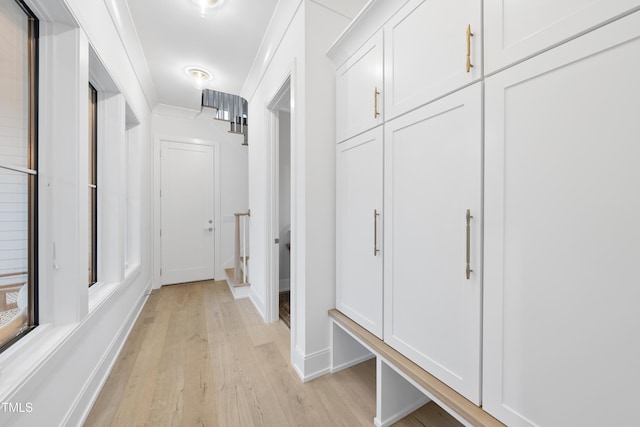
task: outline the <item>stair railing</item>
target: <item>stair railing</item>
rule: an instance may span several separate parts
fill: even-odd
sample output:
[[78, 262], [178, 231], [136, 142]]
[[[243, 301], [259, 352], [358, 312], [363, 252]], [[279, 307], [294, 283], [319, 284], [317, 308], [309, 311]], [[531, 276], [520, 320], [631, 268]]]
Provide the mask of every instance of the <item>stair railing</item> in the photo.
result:
[[250, 211], [243, 213], [235, 213], [235, 240], [234, 263], [234, 282], [237, 284], [241, 283], [246, 284], [248, 283], [248, 259], [248, 229], [247, 225], [250, 218]]

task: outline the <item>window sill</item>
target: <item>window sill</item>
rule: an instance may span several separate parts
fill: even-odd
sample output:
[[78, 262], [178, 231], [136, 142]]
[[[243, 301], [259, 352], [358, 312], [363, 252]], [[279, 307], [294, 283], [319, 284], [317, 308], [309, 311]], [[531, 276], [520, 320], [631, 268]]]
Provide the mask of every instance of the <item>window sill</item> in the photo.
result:
[[50, 324], [45, 324], [37, 327], [14, 344], [0, 355], [0, 401], [8, 401], [11, 394], [33, 376], [34, 372], [42, 368], [48, 360], [52, 358], [56, 351], [77, 326], [74, 324], [54, 327]]
[[54, 361], [58, 356], [58, 351], [73, 334], [83, 322], [87, 321], [93, 312], [104, 303], [118, 290], [130, 284], [140, 275], [141, 267], [137, 263], [126, 270], [124, 280], [119, 283], [110, 283], [98, 282], [89, 289], [89, 315], [78, 323], [58, 326], [48, 323], [39, 325], [6, 350], [0, 354], [0, 402], [10, 401], [10, 396], [22, 387], [35, 375], [47, 376], [48, 372], [37, 372], [43, 369], [53, 369], [58, 364]]
[[141, 268], [140, 263], [136, 263], [126, 267], [124, 277], [124, 283], [128, 283], [132, 281], [140, 274]]
[[122, 282], [110, 283], [99, 282], [95, 284], [90, 288], [88, 297], [89, 305], [88, 309], [90, 314], [94, 311], [113, 295], [119, 288], [128, 286], [141, 272], [140, 264], [135, 264], [125, 270], [125, 276]]

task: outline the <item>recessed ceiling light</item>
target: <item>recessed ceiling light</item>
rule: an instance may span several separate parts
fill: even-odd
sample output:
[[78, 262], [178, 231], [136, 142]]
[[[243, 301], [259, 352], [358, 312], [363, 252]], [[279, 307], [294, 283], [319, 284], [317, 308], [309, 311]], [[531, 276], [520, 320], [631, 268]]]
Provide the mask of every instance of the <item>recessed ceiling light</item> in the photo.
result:
[[206, 86], [207, 82], [213, 78], [212, 74], [206, 70], [202, 68], [198, 67], [187, 67], [184, 71], [193, 81], [194, 86], [199, 89], [203, 89]]
[[221, 6], [224, 1], [225, 0], [191, 0], [200, 6], [203, 10], [209, 8], [215, 8]]

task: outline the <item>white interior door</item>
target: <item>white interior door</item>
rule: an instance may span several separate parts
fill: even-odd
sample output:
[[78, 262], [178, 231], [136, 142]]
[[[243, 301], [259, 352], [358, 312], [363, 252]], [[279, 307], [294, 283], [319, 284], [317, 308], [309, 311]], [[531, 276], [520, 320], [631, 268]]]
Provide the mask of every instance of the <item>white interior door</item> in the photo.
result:
[[211, 279], [214, 278], [214, 158], [214, 147], [168, 141], [162, 141], [161, 146], [161, 250], [162, 254], [161, 285]]

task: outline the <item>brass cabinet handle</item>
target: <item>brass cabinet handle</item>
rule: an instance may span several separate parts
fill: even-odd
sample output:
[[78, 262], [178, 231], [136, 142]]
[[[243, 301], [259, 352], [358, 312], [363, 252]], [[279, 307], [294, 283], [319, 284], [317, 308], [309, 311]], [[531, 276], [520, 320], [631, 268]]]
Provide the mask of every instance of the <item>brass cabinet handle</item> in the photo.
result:
[[374, 209], [373, 221], [374, 225], [374, 256], [378, 256], [377, 255], [380, 251], [377, 246], [377, 219], [380, 214], [378, 213], [377, 209]]
[[471, 38], [474, 34], [471, 31], [470, 23], [467, 28], [466, 35], [467, 48], [466, 59], [466, 72], [469, 73], [471, 68], [473, 67], [473, 65], [470, 58], [471, 52]]
[[470, 273], [474, 271], [470, 267], [470, 232], [471, 228], [470, 225], [470, 221], [473, 217], [470, 212], [470, 209], [467, 209], [466, 214], [466, 279], [469, 280], [470, 278]]
[[378, 96], [380, 93], [377, 88], [376, 86], [374, 89], [374, 118], [377, 118], [380, 114], [378, 111]]

